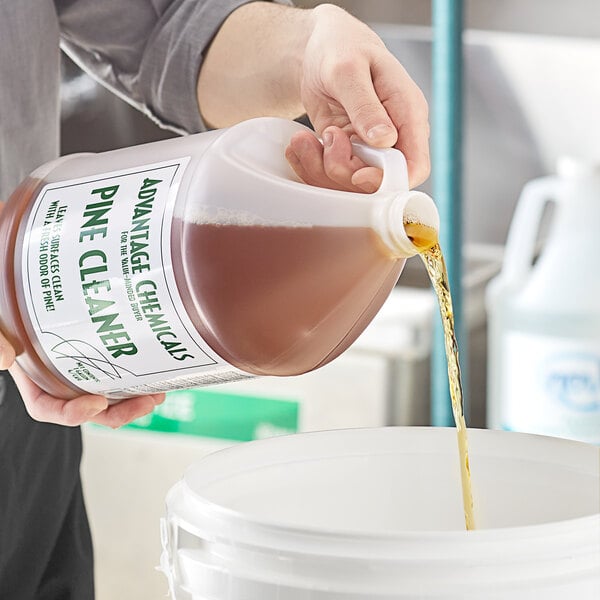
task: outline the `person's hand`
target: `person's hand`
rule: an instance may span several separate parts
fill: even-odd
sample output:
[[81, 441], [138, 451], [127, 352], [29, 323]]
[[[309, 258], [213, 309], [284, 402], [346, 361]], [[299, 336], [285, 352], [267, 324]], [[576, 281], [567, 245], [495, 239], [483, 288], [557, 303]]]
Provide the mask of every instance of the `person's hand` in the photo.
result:
[[294, 119], [306, 112], [325, 148], [309, 130], [294, 136], [286, 153], [289, 162], [303, 181], [317, 186], [372, 192], [379, 186], [382, 174], [351, 155], [349, 138], [355, 134], [366, 144], [379, 148], [398, 148], [406, 156], [410, 186], [415, 188], [429, 176], [429, 131], [427, 102], [419, 88], [373, 30], [336, 5], [322, 4], [313, 9], [301, 9], [268, 2], [255, 1], [242, 5], [231, 13], [217, 32], [204, 56], [197, 81], [197, 101], [204, 123], [213, 128], [228, 127], [245, 119], [263, 116], [276, 116]]
[[99, 395], [85, 394], [70, 400], [65, 400], [51, 396], [36, 385], [15, 362], [15, 351], [6, 338], [0, 333], [0, 370], [8, 369], [18, 388], [28, 413], [35, 420], [69, 426], [75, 426], [89, 421], [115, 428], [130, 422], [153, 411], [156, 406], [164, 401], [165, 394], [147, 395], [124, 400], [114, 404], [109, 404], [107, 399]]
[[27, 411], [32, 418], [38, 421], [53, 423], [68, 426], [76, 426], [88, 422], [92, 422], [113, 428], [117, 428], [145, 415], [153, 411], [156, 406], [164, 401], [166, 394], [158, 394], [142, 396], [123, 400], [113, 404], [109, 404], [106, 398], [99, 395], [85, 394], [69, 400], [65, 400], [51, 396], [38, 387], [23, 371], [17, 364], [13, 363], [9, 370], [18, 388]]
[[403, 152], [407, 160], [410, 187], [415, 187], [424, 181], [430, 173], [428, 106], [423, 94], [398, 61], [387, 49], [379, 37], [367, 26], [340, 8], [332, 5], [321, 5], [314, 9], [313, 27], [306, 46], [302, 63], [300, 90], [302, 102], [317, 134], [322, 137], [323, 145], [309, 132], [301, 132], [293, 137], [285, 155], [300, 178], [307, 183], [323, 187], [368, 192], [374, 192], [380, 185], [382, 174], [379, 169], [368, 166], [351, 152], [350, 136], [355, 135], [367, 144], [378, 148], [395, 147]]
[[[115, 404], [109, 405], [108, 400], [102, 396], [88, 394], [69, 400], [65, 400], [51, 396], [38, 387], [24, 372], [15, 361], [15, 350], [5, 336], [0, 333], [0, 370], [8, 370], [13, 378], [22, 397], [26, 409], [32, 418], [39, 421], [69, 426], [76, 426], [88, 421], [116, 428], [151, 412], [155, 406], [163, 402], [166, 395], [159, 394], [137, 397], [121, 401]], [[0, 213], [5, 203], [0, 201]]]
[[288, 162], [298, 176], [306, 183], [314, 186], [332, 189], [370, 193], [375, 192], [381, 184], [383, 173], [379, 168], [369, 166], [356, 156], [352, 154], [351, 138], [344, 130], [336, 126], [330, 126], [324, 130], [321, 143], [317, 137], [308, 131], [300, 131], [293, 136], [285, 153]]

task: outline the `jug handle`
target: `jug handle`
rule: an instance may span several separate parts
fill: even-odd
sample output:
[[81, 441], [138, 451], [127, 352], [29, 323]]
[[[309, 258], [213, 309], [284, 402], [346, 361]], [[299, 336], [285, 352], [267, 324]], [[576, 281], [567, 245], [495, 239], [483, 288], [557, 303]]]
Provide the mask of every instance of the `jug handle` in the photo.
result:
[[518, 283], [524, 280], [532, 269], [536, 248], [536, 241], [545, 207], [551, 201], [558, 201], [559, 197], [557, 190], [559, 186], [559, 177], [552, 176], [534, 180], [526, 184], [522, 191], [516, 207], [507, 238], [502, 270], [502, 276], [506, 283]]
[[381, 149], [372, 147], [356, 141], [352, 141], [352, 153], [370, 166], [378, 167], [383, 170], [383, 178], [377, 192], [390, 192], [409, 191], [407, 164], [403, 154], [400, 150], [389, 148]]

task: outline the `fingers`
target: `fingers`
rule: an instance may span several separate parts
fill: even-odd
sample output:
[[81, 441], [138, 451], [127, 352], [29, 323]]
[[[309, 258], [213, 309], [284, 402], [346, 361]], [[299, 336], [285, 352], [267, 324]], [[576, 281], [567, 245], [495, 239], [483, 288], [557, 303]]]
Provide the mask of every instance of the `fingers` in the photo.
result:
[[348, 135], [338, 127], [329, 127], [323, 133], [323, 144], [313, 135], [309, 132], [300, 132], [292, 137], [290, 145], [286, 151], [286, 156], [297, 175], [307, 184], [319, 187], [349, 191], [370, 193], [378, 189], [381, 182], [382, 174], [380, 170], [366, 165], [362, 160], [352, 154], [352, 147]]
[[285, 155], [290, 165], [301, 180], [310, 185], [318, 187], [328, 188], [332, 188], [332, 183], [325, 172], [323, 162], [323, 147], [316, 137], [307, 131], [295, 134], [290, 140], [290, 144], [286, 150]]
[[154, 394], [122, 400], [116, 403], [111, 405], [105, 410], [91, 419], [95, 423], [113, 428], [117, 428], [143, 416], [153, 411], [155, 407], [163, 402], [165, 398], [165, 394]]
[[398, 138], [395, 144], [396, 148], [403, 152], [407, 162], [410, 188], [421, 184], [428, 178], [430, 171], [429, 137], [430, 133], [428, 104], [423, 93], [396, 59], [391, 55], [387, 55], [384, 59], [377, 63], [377, 67], [372, 69], [372, 74], [375, 88], [388, 114], [398, 130]]
[[330, 127], [323, 132], [323, 144], [324, 148], [323, 157], [324, 170], [337, 189], [347, 189], [357, 191], [357, 187], [352, 182], [352, 176], [358, 170], [368, 166], [359, 158], [352, 155], [352, 148], [350, 140], [347, 134], [337, 127]]
[[[379, 148], [396, 147], [406, 156], [410, 186], [414, 187], [424, 181], [430, 173], [428, 107], [422, 92], [401, 64], [371, 29], [332, 5], [324, 5], [317, 15], [317, 24], [307, 48], [303, 67], [302, 98], [310, 120], [320, 134], [331, 125], [342, 127], [348, 134], [355, 133], [368, 145]], [[351, 184], [357, 186], [371, 179], [372, 172], [355, 173]]]
[[[325, 132], [334, 124], [341, 124], [347, 134], [355, 133], [368, 145], [381, 148], [394, 147], [402, 151], [406, 159], [410, 188], [416, 187], [425, 181], [430, 173], [428, 105], [424, 95], [397, 60], [386, 51], [384, 57], [373, 61], [370, 65], [355, 64], [346, 74], [342, 82], [335, 80], [330, 92], [336, 103], [342, 105], [337, 108], [329, 102], [329, 111], [322, 109], [315, 111], [313, 122], [325, 139]], [[357, 189], [370, 193], [375, 189], [371, 182], [374, 171], [365, 171], [350, 179], [342, 176], [346, 189]], [[338, 156], [345, 147], [336, 145], [338, 151], [330, 154], [336, 160], [325, 164], [325, 173], [330, 180], [338, 183], [340, 179], [336, 174], [341, 166], [348, 162], [347, 157]], [[345, 112], [346, 126], [338, 111]], [[306, 177], [296, 170], [300, 177], [306, 181]], [[335, 74], [344, 73], [343, 68]], [[312, 175], [313, 170], [305, 166]], [[326, 148], [325, 158], [329, 155]]]
[[15, 350], [5, 337], [0, 333], [0, 370], [6, 370], [14, 363], [15, 359]]
[[421, 184], [429, 177], [431, 169], [429, 147], [429, 135], [430, 131], [426, 108], [427, 104], [423, 97], [424, 107], [413, 108], [411, 112], [398, 115], [403, 110], [396, 105], [390, 105], [390, 112], [400, 124], [398, 139], [395, 147], [402, 151], [406, 159], [409, 179], [409, 186], [413, 188]]
[[35, 420], [67, 426], [77, 426], [89, 421], [115, 428], [119, 427], [153, 411], [156, 406], [164, 401], [165, 393], [137, 397], [120, 401], [110, 406], [106, 397], [91, 394], [85, 395], [69, 400], [65, 400], [51, 396], [38, 387], [23, 371], [16, 363], [10, 367], [10, 372], [20, 392], [29, 415]]
[[27, 376], [15, 362], [9, 370], [20, 392], [27, 410], [31, 417], [38, 421], [58, 424], [68, 426], [75, 426], [92, 419], [108, 407], [108, 401], [104, 397], [96, 395], [84, 395], [72, 400], [65, 400], [53, 397], [42, 390]]
[[378, 190], [381, 184], [383, 175], [382, 171], [375, 167], [365, 167], [358, 170], [353, 174], [351, 179], [352, 183], [366, 193], [373, 193]]
[[337, 65], [330, 75], [329, 87], [335, 100], [340, 103], [346, 112], [355, 132], [368, 144], [377, 147], [393, 147], [397, 140], [397, 131], [396, 127], [383, 105], [373, 85], [369, 63], [357, 61], [355, 56], [352, 60], [348, 60]]

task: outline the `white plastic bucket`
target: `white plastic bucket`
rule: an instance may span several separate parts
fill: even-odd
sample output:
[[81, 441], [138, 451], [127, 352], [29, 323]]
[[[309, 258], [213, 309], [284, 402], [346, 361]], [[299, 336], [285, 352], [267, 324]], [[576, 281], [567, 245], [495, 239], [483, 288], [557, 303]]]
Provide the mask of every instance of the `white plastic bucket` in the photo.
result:
[[471, 464], [478, 531], [464, 531], [456, 437], [454, 429], [401, 427], [318, 432], [276, 438], [240, 445], [209, 455], [188, 469], [183, 479], [169, 491], [163, 529], [162, 567], [168, 576], [173, 598], [200, 600], [343, 600], [440, 598], [445, 600], [486, 599], [598, 600], [600, 596], [600, 448], [556, 438], [487, 430], [469, 430]]

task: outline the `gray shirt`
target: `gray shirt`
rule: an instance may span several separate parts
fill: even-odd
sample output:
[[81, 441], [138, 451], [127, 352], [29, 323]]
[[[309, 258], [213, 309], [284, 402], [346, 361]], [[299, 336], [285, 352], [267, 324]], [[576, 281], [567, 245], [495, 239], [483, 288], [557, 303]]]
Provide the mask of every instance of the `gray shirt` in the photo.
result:
[[6, 200], [9, 194], [24, 177], [34, 169], [57, 156], [59, 147], [59, 47], [105, 85], [161, 125], [182, 133], [200, 131], [204, 128], [196, 101], [196, 82], [203, 55], [219, 26], [231, 11], [250, 0], [0, 0], [0, 199]]

